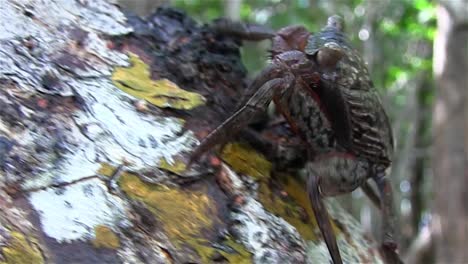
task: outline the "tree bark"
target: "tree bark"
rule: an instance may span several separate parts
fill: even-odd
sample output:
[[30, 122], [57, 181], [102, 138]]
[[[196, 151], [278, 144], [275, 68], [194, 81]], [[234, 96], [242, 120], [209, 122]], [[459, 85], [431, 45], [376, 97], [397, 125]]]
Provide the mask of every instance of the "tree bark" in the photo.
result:
[[468, 259], [468, 252], [465, 247], [468, 239], [468, 193], [465, 188], [468, 184], [468, 172], [467, 168], [468, 160], [467, 152], [468, 146], [468, 106], [466, 102], [467, 95], [468, 71], [468, 1], [441, 1], [437, 9], [438, 27], [438, 33], [435, 41], [434, 52], [434, 70], [437, 88], [436, 100], [434, 112], [434, 188], [434, 208], [433, 231], [436, 239], [437, 263], [466, 263]]
[[[210, 155], [187, 170], [186, 161], [194, 145], [233, 111], [247, 83], [245, 70], [240, 59], [240, 41], [211, 31], [210, 26], [200, 26], [179, 10], [159, 9], [145, 20], [122, 14], [116, 6], [105, 1], [58, 0], [40, 1], [0, 0], [0, 263], [313, 263], [330, 262], [330, 256], [316, 225], [303, 186], [292, 177], [272, 185], [269, 176], [271, 165], [258, 151], [241, 143], [230, 143], [219, 153]], [[364, 236], [357, 222], [331, 200], [328, 205], [344, 260], [348, 262], [382, 263], [376, 248], [376, 242]]]

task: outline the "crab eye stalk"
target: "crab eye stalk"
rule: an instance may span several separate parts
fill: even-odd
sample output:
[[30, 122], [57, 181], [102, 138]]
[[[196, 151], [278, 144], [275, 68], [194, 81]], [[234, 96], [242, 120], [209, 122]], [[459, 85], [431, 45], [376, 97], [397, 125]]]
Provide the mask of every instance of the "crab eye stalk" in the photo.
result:
[[344, 20], [341, 16], [337, 15], [332, 15], [334, 16], [330, 16], [327, 21], [327, 27], [331, 27], [336, 29], [339, 31], [343, 32], [344, 30], [345, 25], [344, 24]]

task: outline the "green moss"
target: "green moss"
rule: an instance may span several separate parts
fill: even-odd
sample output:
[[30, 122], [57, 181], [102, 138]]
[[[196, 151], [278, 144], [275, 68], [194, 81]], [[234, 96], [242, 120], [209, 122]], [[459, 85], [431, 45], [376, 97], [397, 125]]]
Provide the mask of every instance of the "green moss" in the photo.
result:
[[256, 179], [269, 178], [272, 165], [265, 157], [247, 145], [239, 143], [230, 143], [225, 146], [221, 154], [222, 159], [232, 167], [235, 171], [239, 173], [246, 174]]
[[11, 232], [11, 238], [6, 247], [1, 248], [3, 255], [5, 259], [5, 264], [37, 264], [44, 263], [44, 260], [42, 256], [40, 251], [36, 245], [35, 240], [24, 237], [23, 233], [17, 232]]
[[[287, 177], [287, 180], [282, 182], [283, 187], [289, 197], [285, 199], [280, 198], [279, 195], [272, 192], [266, 181], [270, 176], [270, 172], [272, 168], [272, 164], [263, 156], [250, 147], [246, 145], [238, 143], [232, 143], [225, 146], [222, 152], [221, 156], [225, 162], [229, 164], [236, 172], [249, 175], [260, 181], [260, 185], [258, 195], [259, 200], [267, 210], [281, 217], [296, 228], [303, 238], [307, 240], [317, 240], [317, 226], [313, 212], [304, 186], [291, 176]], [[339, 229], [332, 223], [333, 227], [336, 233]]]
[[[317, 237], [318, 231], [318, 226], [304, 185], [292, 176], [289, 176], [282, 181], [282, 185], [288, 197], [281, 199], [278, 194], [272, 193], [267, 184], [262, 182], [259, 188], [258, 198], [267, 210], [281, 217], [294, 226], [304, 239], [309, 240], [323, 239], [321, 237]], [[339, 229], [331, 220], [332, 227], [335, 233], [339, 233]]]
[[242, 245], [236, 242], [230, 237], [222, 243], [221, 247], [224, 247], [228, 250], [217, 249], [212, 247], [209, 242], [205, 240], [195, 239], [190, 239], [186, 241], [186, 244], [190, 245], [197, 253], [200, 257], [202, 263], [213, 263], [212, 259], [215, 254], [219, 254], [228, 260], [229, 263], [236, 264], [248, 264], [252, 263], [252, 254]]
[[160, 220], [166, 233], [174, 243], [182, 242], [192, 237], [203, 237], [203, 230], [212, 228], [213, 223], [212, 215], [216, 215], [216, 206], [205, 193], [194, 191], [185, 191], [174, 187], [172, 188], [162, 185], [156, 185], [143, 182], [137, 176], [125, 173], [120, 178], [119, 183], [123, 191], [132, 198], [143, 201], [154, 215]]
[[176, 84], [166, 79], [152, 80], [150, 76], [149, 66], [137, 56], [133, 54], [129, 54], [132, 67], [116, 67], [112, 75], [112, 80], [117, 87], [125, 92], [138, 98], [143, 99], [154, 105], [163, 108], [187, 109], [191, 109], [204, 104], [205, 98], [199, 94], [180, 89]]
[[[281, 217], [296, 228], [303, 238], [307, 240], [313, 240], [317, 239], [314, 233], [314, 229], [316, 225], [306, 192], [303, 187], [296, 181], [291, 179], [285, 183], [285, 189], [292, 199], [282, 199], [271, 191], [266, 181], [270, 176], [270, 172], [272, 168], [271, 164], [265, 157], [246, 145], [238, 143], [233, 143], [225, 146], [222, 152], [222, 158], [227, 163], [237, 172], [247, 174], [261, 181], [258, 193], [259, 200], [267, 210]], [[310, 220], [306, 221], [305, 213], [309, 216]]]
[[208, 241], [205, 239], [197, 239], [191, 238], [187, 240], [186, 239], [185, 244], [189, 246], [195, 250], [200, 258], [202, 264], [203, 263], [209, 263], [212, 256], [215, 250], [214, 248], [210, 246]]
[[169, 163], [165, 158], [162, 158], [159, 163], [158, 167], [174, 173], [177, 174], [179, 174], [185, 171], [186, 169], [186, 164], [183, 162], [179, 160], [175, 160], [173, 163]]
[[[310, 217], [313, 222], [311, 223], [313, 226], [318, 228], [309, 198], [304, 184], [300, 182], [294, 177], [290, 176], [287, 181], [284, 185], [285, 190], [292, 199], [304, 209], [305, 209], [307, 213]], [[336, 235], [341, 231], [330, 217], [331, 225]]]
[[231, 263], [249, 264], [252, 263], [252, 258], [251, 260], [252, 255], [244, 246], [240, 244], [235, 241], [230, 237], [223, 243], [234, 250], [234, 253], [228, 253], [224, 251], [220, 252]]
[[95, 234], [95, 238], [92, 243], [94, 247], [99, 248], [101, 248], [116, 249], [120, 247], [120, 242], [119, 238], [109, 227], [102, 225], [98, 225], [94, 227]]
[[196, 251], [200, 258], [202, 263], [209, 263], [215, 252], [218, 252], [232, 263], [250, 263], [251, 255], [240, 245], [231, 240], [226, 240], [226, 245], [235, 250], [232, 252], [226, 252], [213, 248], [207, 239], [206, 232], [213, 228], [216, 221], [217, 210], [215, 202], [203, 191], [188, 191], [177, 188], [147, 183], [143, 182], [135, 175], [128, 173], [123, 173], [119, 180], [119, 184], [123, 190], [130, 198], [140, 200], [146, 204], [148, 208], [161, 223], [165, 233], [176, 247], [187, 246], [192, 248]]
[[[281, 199], [278, 194], [273, 193], [270, 189], [267, 183], [261, 182], [258, 192], [258, 199], [268, 211], [283, 218], [289, 223], [294, 226], [303, 238], [307, 240], [316, 240], [317, 238], [314, 232], [316, 225], [314, 217], [307, 200], [302, 200], [303, 196], [307, 196], [301, 187], [295, 183], [291, 183], [291, 186], [285, 186], [292, 199]], [[290, 190], [294, 193], [289, 193]], [[302, 203], [306, 201], [306, 204]]]

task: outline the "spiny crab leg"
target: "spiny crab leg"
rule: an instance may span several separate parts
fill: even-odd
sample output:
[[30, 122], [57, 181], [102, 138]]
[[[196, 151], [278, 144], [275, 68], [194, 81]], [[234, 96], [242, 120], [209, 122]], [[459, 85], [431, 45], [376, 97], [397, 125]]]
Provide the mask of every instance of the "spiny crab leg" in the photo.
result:
[[[247, 103], [209, 134], [195, 149], [192, 153], [189, 164], [196, 160], [204, 153], [216, 145], [224, 142], [231, 136], [237, 133], [244, 127], [248, 125], [257, 112], [264, 111], [272, 100], [274, 95], [283, 93], [286, 90], [291, 87], [293, 80], [292, 76], [287, 75], [283, 78], [274, 78], [264, 83], [247, 102]], [[257, 82], [253, 82], [253, 86], [257, 85]], [[258, 77], [262, 79], [262, 75]]]
[[331, 225], [329, 216], [322, 199], [319, 188], [319, 177], [313, 173], [312, 169], [307, 169], [308, 173], [307, 182], [307, 189], [312, 208], [318, 225], [326, 244], [329, 251], [334, 264], [338, 264], [343, 263], [340, 254], [336, 239]]

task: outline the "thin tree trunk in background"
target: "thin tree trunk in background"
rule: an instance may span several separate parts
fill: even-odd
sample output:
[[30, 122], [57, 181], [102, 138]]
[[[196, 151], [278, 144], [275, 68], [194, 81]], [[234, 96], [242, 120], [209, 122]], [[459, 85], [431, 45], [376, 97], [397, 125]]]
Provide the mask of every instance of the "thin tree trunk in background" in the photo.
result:
[[411, 192], [410, 196], [411, 206], [411, 217], [412, 237], [414, 237], [418, 232], [424, 208], [428, 208], [425, 204], [424, 187], [425, 180], [424, 176], [426, 175], [425, 168], [427, 167], [428, 157], [429, 136], [427, 132], [430, 130], [430, 121], [427, 113], [430, 107], [426, 99], [430, 93], [432, 93], [433, 86], [428, 73], [422, 77], [423, 79], [417, 92], [417, 109], [418, 109], [415, 126], [416, 131], [415, 144], [412, 152], [414, 157], [411, 168], [412, 171], [410, 179]]
[[226, 0], [224, 3], [224, 16], [228, 18], [235, 21], [239, 21], [240, 19], [240, 11], [242, 3], [242, 0]]
[[438, 34], [435, 40], [434, 51], [434, 70], [437, 88], [436, 100], [434, 112], [434, 182], [434, 207], [433, 230], [436, 241], [436, 263], [468, 263], [468, 252], [466, 244], [468, 237], [468, 193], [466, 189], [468, 185], [467, 157], [468, 117], [468, 107], [466, 102], [468, 79], [468, 29], [466, 25], [468, 13], [468, 0], [459, 0], [457, 1], [442, 1], [437, 9], [438, 27]]
[[401, 245], [402, 249], [406, 249], [404, 252], [406, 263], [417, 264], [430, 263], [434, 257], [433, 250], [433, 243], [429, 226], [425, 223], [422, 223], [422, 217], [424, 212], [428, 206], [428, 194], [426, 184], [430, 179], [426, 177], [431, 158], [429, 154], [431, 124], [430, 120], [429, 111], [432, 106], [427, 99], [429, 94], [433, 94], [434, 87], [429, 71], [422, 76], [416, 92], [416, 104], [415, 109], [417, 110], [414, 123], [414, 145], [411, 152], [411, 160], [408, 166], [410, 171], [409, 180], [411, 188], [409, 197], [411, 206], [411, 211], [401, 228], [406, 232], [402, 232]]

